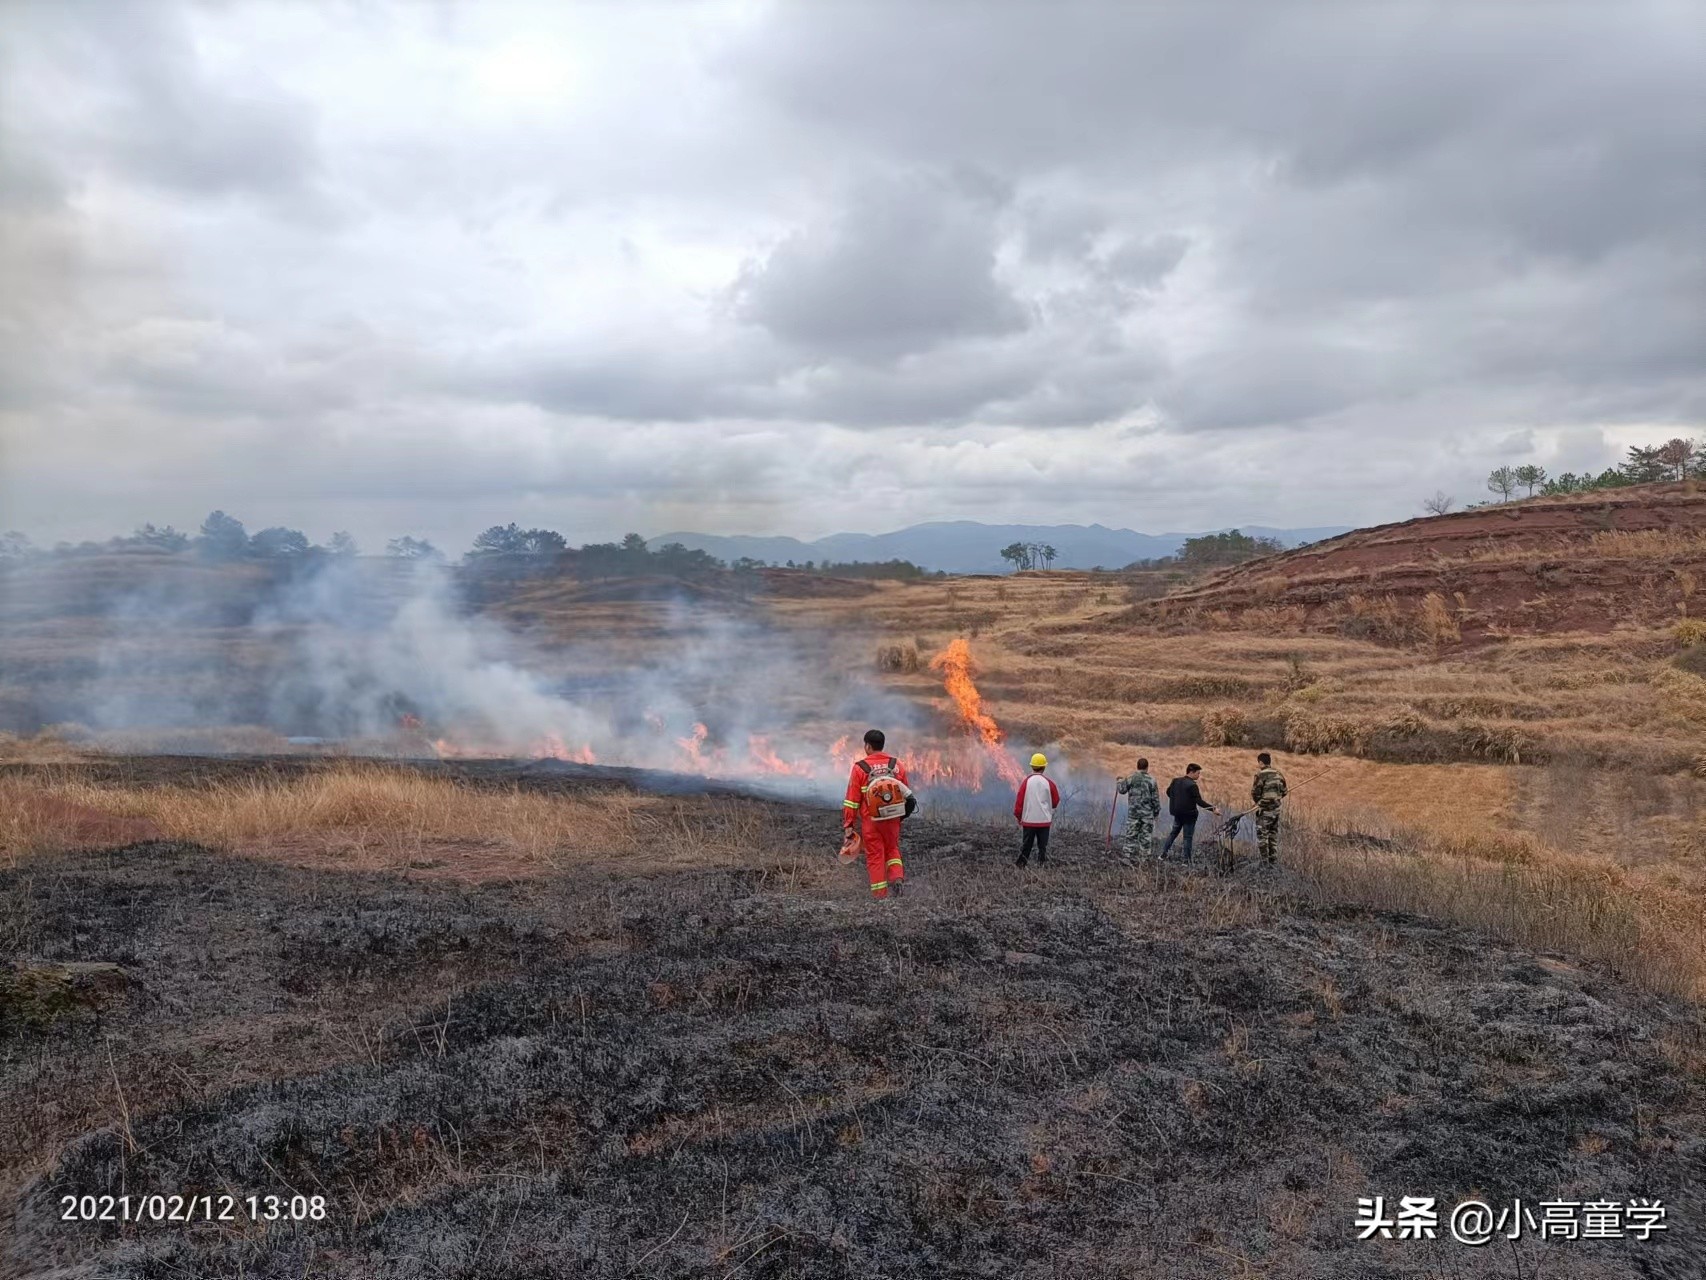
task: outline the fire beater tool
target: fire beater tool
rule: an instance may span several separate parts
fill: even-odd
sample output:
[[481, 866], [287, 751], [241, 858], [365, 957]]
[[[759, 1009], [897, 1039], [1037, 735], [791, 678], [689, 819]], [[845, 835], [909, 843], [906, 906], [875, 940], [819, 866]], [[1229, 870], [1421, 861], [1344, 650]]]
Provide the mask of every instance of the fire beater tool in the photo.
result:
[[[1235, 863], [1235, 853], [1234, 844], [1238, 828], [1243, 819], [1257, 811], [1252, 806], [1224, 816], [1220, 826], [1210, 835], [1209, 840], [1215, 849], [1219, 869], [1224, 873], [1230, 873]], [[1288, 795], [1331, 772], [1342, 764], [1340, 760], [1294, 785], [1288, 787]]]

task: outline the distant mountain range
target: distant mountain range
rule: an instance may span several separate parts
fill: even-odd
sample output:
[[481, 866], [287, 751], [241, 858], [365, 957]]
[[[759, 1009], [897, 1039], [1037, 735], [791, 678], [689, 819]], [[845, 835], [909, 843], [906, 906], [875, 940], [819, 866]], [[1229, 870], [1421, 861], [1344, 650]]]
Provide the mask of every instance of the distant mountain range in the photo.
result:
[[[908, 560], [926, 569], [960, 573], [1002, 573], [1012, 568], [1000, 556], [1001, 549], [1016, 541], [1046, 543], [1057, 550], [1054, 568], [1117, 568], [1137, 560], [1158, 558], [1175, 553], [1192, 533], [1147, 534], [1095, 525], [993, 525], [967, 521], [925, 523], [878, 535], [839, 533], [807, 542], [789, 537], [742, 536], [673, 532], [648, 540], [652, 549], [673, 541], [731, 562], [744, 557], [770, 563]], [[1349, 532], [1350, 526], [1287, 529], [1238, 525], [1246, 535], [1274, 538], [1289, 547]]]

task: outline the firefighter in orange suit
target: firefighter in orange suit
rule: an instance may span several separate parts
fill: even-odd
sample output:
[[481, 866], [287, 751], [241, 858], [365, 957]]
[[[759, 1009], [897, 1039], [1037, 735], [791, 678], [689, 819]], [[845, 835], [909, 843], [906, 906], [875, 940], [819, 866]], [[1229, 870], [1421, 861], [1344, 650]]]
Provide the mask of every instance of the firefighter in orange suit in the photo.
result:
[[843, 816], [844, 832], [850, 837], [856, 827], [861, 837], [872, 895], [879, 899], [901, 895], [904, 882], [904, 868], [899, 843], [901, 820], [917, 807], [903, 764], [884, 752], [885, 734], [873, 728], [864, 734], [865, 756], [853, 764], [844, 799]]

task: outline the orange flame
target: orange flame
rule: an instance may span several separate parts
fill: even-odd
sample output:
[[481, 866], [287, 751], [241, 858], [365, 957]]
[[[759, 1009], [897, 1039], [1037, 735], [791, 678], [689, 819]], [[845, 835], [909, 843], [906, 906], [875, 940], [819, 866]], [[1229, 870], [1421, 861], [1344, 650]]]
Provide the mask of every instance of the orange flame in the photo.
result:
[[799, 777], [813, 777], [817, 769], [808, 761], [788, 761], [779, 756], [771, 747], [767, 736], [754, 734], [749, 736], [749, 751], [754, 763], [763, 770]]
[[715, 758], [717, 753], [708, 754], [702, 749], [708, 737], [708, 727], [702, 723], [695, 723], [690, 737], [677, 739], [677, 744], [686, 755], [691, 765], [703, 773], [708, 773], [721, 762]]
[[[953, 640], [929, 665], [943, 676], [944, 687], [965, 730], [943, 740], [896, 743], [912, 781], [918, 785], [965, 791], [981, 791], [991, 771], [1010, 784], [1018, 784], [1025, 772], [1004, 747], [1004, 732], [986, 707], [973, 678], [975, 668], [967, 639]], [[744, 750], [713, 744], [707, 724], [695, 722], [688, 737], [671, 737], [662, 714], [647, 710], [643, 720], [656, 736], [649, 745], [636, 743], [637, 755], [630, 758], [622, 743], [614, 744], [604, 758], [615, 764], [639, 763], [647, 767], [673, 767], [665, 762], [674, 746], [674, 768], [710, 778], [761, 772], [805, 780], [837, 782], [863, 753], [850, 734], [843, 734], [825, 748], [802, 749], [784, 737], [780, 751], [772, 734], [751, 733]], [[518, 756], [515, 742], [498, 744], [482, 737], [436, 739], [432, 744], [441, 759]], [[571, 746], [561, 735], [547, 734], [529, 750], [528, 755], [591, 765], [602, 762], [590, 744]]]
[[[982, 697], [972, 678], [972, 662], [968, 641], [962, 637], [955, 639], [930, 662], [931, 669], [943, 672], [944, 687], [966, 726], [977, 734], [983, 748], [1000, 776], [1010, 784], [1017, 785], [1024, 775], [1017, 763], [1003, 748], [1004, 734], [993, 717], [983, 709]], [[982, 785], [980, 771], [977, 785]]]
[[548, 758], [584, 764], [597, 764], [597, 758], [590, 745], [584, 745], [577, 750], [571, 751], [561, 737], [555, 734], [548, 734], [543, 741], [533, 749], [534, 756], [541, 759]]
[[921, 785], [945, 787], [951, 789], [981, 791], [984, 782], [985, 758], [982, 753], [968, 753], [963, 746], [952, 754], [936, 749], [925, 750], [908, 757], [907, 766], [912, 781]]

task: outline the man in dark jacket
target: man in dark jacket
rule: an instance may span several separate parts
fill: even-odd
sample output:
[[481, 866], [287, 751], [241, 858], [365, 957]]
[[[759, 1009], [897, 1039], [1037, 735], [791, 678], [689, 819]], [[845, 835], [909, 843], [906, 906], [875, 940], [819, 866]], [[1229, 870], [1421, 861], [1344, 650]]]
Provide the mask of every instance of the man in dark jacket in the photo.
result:
[[1201, 767], [1194, 763], [1190, 763], [1184, 776], [1175, 778], [1169, 785], [1166, 793], [1173, 822], [1172, 828], [1162, 847], [1160, 858], [1165, 860], [1176, 838], [1183, 832], [1183, 861], [1190, 862], [1193, 850], [1194, 832], [1199, 810], [1219, 811], [1202, 797], [1199, 786]]

